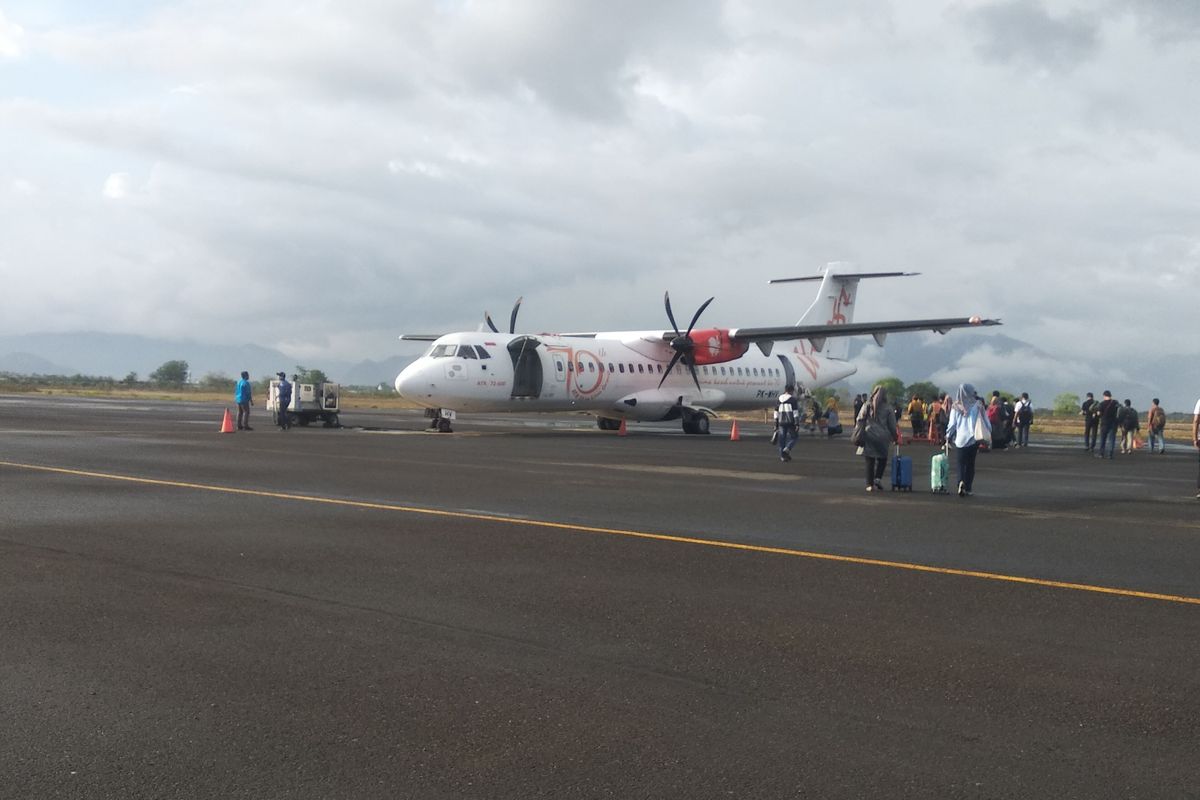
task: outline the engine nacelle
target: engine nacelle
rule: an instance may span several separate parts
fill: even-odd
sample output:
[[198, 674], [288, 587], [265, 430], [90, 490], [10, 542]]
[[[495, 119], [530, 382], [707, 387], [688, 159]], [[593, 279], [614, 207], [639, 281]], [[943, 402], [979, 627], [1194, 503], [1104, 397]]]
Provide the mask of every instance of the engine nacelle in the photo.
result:
[[692, 330], [690, 337], [694, 343], [693, 357], [696, 365], [718, 364], [738, 359], [746, 353], [749, 346], [749, 342], [736, 342], [731, 340], [727, 329]]

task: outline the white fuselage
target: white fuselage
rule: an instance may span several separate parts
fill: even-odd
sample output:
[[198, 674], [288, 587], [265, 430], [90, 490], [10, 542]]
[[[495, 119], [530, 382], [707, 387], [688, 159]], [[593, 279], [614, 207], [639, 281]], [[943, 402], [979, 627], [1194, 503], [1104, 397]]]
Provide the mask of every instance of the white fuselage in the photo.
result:
[[413, 362], [396, 378], [395, 388], [403, 397], [427, 407], [479, 412], [514, 411], [580, 411], [603, 417], [648, 421], [675, 418], [682, 408], [742, 410], [771, 407], [787, 382], [813, 390], [855, 373], [853, 364], [816, 355], [807, 341], [779, 342], [769, 357], [753, 346], [741, 357], [722, 363], [696, 366], [699, 389], [685, 365], [677, 364], [663, 381], [663, 373], [675, 353], [658, 332], [623, 331], [584, 337], [544, 334], [532, 336], [478, 332], [449, 334], [439, 338], [425, 355]]

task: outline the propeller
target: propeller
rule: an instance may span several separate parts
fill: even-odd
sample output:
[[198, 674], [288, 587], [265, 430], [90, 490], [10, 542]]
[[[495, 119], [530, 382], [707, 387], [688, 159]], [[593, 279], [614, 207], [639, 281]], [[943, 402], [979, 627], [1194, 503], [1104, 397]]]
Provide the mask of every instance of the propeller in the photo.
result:
[[693, 316], [685, 333], [681, 333], [673, 315], [668, 292], [664, 292], [664, 303], [667, 314], [676, 336], [670, 340], [669, 345], [675, 352], [659, 383], [660, 388], [675, 365], [681, 361], [687, 366], [698, 390], [702, 391], [695, 368], [694, 357], [695, 344], [690, 335], [698, 319], [706, 308], [715, 298], [711, 297], [700, 306]]
[[[519, 309], [524, 297], [519, 297], [515, 303], [510, 317], [509, 334], [515, 334], [515, 325]], [[492, 319], [489, 313], [485, 311], [485, 320], [492, 332], [500, 333]]]

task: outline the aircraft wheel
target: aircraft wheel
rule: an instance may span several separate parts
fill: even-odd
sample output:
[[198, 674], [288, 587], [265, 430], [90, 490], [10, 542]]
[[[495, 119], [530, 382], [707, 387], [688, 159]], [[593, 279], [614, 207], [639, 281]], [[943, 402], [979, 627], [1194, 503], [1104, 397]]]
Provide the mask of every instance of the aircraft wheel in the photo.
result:
[[708, 416], [700, 413], [694, 422], [697, 434], [706, 435], [710, 433], [710, 425]]
[[437, 430], [441, 433], [448, 433], [452, 432], [451, 423], [449, 419], [443, 418], [439, 418], [437, 421]]

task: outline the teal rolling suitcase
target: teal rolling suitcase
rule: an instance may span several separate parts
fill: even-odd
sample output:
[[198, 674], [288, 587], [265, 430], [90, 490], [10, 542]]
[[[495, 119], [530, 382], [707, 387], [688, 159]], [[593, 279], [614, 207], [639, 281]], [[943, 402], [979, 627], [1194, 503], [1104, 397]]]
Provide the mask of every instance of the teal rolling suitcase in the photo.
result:
[[948, 485], [949, 479], [949, 462], [946, 446], [932, 457], [931, 464], [931, 492], [938, 493], [947, 493], [949, 489]]

